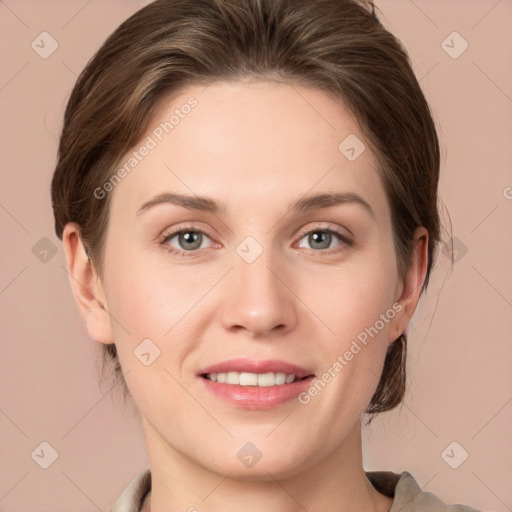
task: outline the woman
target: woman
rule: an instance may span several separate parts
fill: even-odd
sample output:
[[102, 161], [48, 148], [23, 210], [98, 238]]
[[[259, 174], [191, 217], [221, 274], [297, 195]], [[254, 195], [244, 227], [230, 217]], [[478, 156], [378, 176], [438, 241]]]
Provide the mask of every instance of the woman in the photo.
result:
[[107, 40], [79, 78], [68, 103], [52, 190], [57, 235], [63, 240], [75, 298], [92, 337], [99, 342], [119, 382], [140, 413], [151, 467], [128, 486], [112, 509], [116, 512], [184, 510], [365, 510], [369, 511], [474, 510], [465, 506], [447, 507], [439, 498], [422, 491], [410, 473], [364, 472], [361, 453], [361, 417], [392, 409], [401, 402], [405, 387], [406, 329], [429, 278], [439, 240], [440, 223], [437, 208], [440, 145], [429, 109], [401, 43], [381, 26], [369, 2], [350, 0], [157, 0], [128, 19]]

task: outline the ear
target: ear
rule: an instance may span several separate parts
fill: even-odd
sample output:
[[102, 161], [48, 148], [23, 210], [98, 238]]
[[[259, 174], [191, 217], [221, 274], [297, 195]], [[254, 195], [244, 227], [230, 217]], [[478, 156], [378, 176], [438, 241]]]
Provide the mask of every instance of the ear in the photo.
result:
[[406, 329], [416, 309], [420, 296], [421, 291], [426, 275], [428, 260], [428, 231], [423, 227], [419, 227], [415, 229], [414, 238], [414, 244], [409, 265], [409, 269], [403, 282], [401, 281], [397, 288], [393, 308], [397, 313], [390, 323], [388, 334], [388, 342], [390, 343], [396, 340]]
[[100, 279], [86, 252], [81, 239], [79, 226], [75, 223], [67, 223], [63, 231], [63, 242], [66, 256], [67, 268], [73, 293], [81, 314], [85, 321], [91, 337], [96, 341], [111, 345], [114, 341], [106, 299]]

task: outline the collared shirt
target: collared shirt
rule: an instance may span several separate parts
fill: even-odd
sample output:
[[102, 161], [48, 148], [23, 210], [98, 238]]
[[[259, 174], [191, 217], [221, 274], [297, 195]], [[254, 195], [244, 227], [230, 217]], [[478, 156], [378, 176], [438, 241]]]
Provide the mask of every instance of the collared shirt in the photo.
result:
[[[411, 474], [405, 471], [399, 474], [386, 471], [372, 471], [366, 473], [367, 478], [379, 492], [394, 499], [389, 512], [480, 512], [475, 509], [461, 504], [448, 505], [432, 493], [422, 490]], [[150, 469], [146, 469], [133, 479], [120, 496], [109, 512], [141, 512], [144, 501], [151, 488], [151, 476]]]

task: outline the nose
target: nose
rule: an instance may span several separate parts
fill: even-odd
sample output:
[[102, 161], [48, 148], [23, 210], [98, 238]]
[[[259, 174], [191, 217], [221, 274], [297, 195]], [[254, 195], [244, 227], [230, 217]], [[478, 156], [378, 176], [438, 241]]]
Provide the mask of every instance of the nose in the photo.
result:
[[227, 277], [228, 282], [224, 289], [224, 294], [222, 302], [222, 325], [229, 331], [245, 331], [250, 337], [267, 337], [278, 332], [282, 334], [289, 331], [295, 327], [298, 318], [295, 299], [294, 295], [290, 288], [290, 272], [283, 271], [283, 266], [274, 261], [265, 250], [254, 262], [248, 263], [236, 255], [234, 267]]

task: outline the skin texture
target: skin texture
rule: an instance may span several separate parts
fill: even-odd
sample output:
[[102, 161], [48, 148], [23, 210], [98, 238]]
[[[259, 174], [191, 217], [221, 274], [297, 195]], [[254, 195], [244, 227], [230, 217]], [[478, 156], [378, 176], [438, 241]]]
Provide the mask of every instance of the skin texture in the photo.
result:
[[[246, 81], [189, 87], [162, 106], [141, 142], [192, 95], [199, 104], [111, 191], [113, 195], [101, 278], [88, 263], [74, 223], [65, 226], [64, 241], [73, 290], [91, 336], [100, 343], [116, 343], [127, 384], [140, 411], [152, 474], [151, 511], [177, 510], [226, 511], [243, 510], [295, 511], [301, 506], [311, 512], [323, 510], [389, 510], [392, 500], [376, 492], [364, 475], [361, 452], [361, 417], [377, 385], [387, 348], [405, 329], [417, 305], [426, 270], [428, 233], [418, 227], [409, 273], [403, 282], [399, 279], [393, 243], [390, 208], [379, 173], [377, 160], [369, 147], [352, 163], [337, 148], [350, 133], [365, 141], [356, 122], [341, 102], [319, 90], [292, 85]], [[233, 358], [278, 359], [293, 363], [320, 377], [349, 347], [358, 334], [375, 323], [394, 304], [401, 304], [400, 310], [306, 406], [295, 399], [272, 409], [260, 411], [237, 408], [208, 392], [197, 372], [206, 366]], [[207, 196], [225, 204], [226, 212], [193, 211], [173, 204], [160, 204], [138, 215], [141, 205], [162, 192]], [[347, 203], [300, 213], [289, 212], [291, 204], [306, 195], [322, 192], [353, 192], [370, 204], [373, 215], [357, 203]], [[194, 256], [169, 253], [166, 248], [186, 250], [177, 236], [162, 242], [164, 236], [185, 228], [206, 233]], [[148, 337], [162, 352], [150, 366], [143, 365], [134, 355], [133, 350]], [[251, 264], [242, 259], [235, 249], [249, 235], [261, 245], [263, 253]], [[325, 250], [307, 234], [333, 228], [354, 241], [350, 245], [333, 235]], [[263, 454], [256, 464], [248, 469], [236, 454], [249, 441]]]

